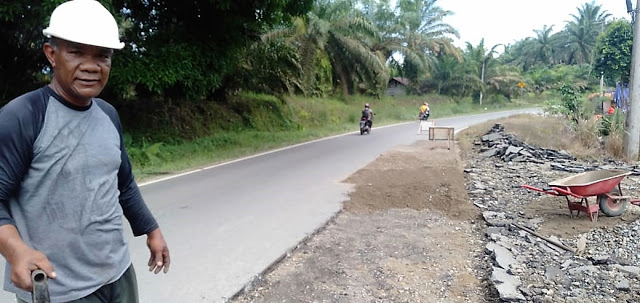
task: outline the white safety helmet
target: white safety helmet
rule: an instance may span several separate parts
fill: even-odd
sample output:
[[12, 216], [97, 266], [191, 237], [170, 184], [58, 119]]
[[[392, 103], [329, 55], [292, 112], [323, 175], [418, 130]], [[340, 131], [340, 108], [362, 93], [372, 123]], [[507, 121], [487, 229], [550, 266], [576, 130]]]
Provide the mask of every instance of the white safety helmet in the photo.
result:
[[119, 41], [119, 33], [116, 21], [109, 11], [97, 1], [93, 0], [72, 0], [59, 5], [52, 13], [50, 19], [49, 27], [43, 30], [43, 34], [49, 38], [54, 37], [78, 43], [108, 48], [115, 49], [123, 49], [124, 43]]

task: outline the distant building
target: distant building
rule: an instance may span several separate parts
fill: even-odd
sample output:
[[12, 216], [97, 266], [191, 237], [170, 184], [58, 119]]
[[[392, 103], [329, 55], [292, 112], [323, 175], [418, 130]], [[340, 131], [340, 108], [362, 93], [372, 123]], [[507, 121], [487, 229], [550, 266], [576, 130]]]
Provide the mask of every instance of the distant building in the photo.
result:
[[386, 92], [386, 95], [395, 96], [403, 96], [407, 94], [407, 89], [409, 82], [410, 81], [406, 78], [398, 77], [394, 77], [389, 80], [388, 85]]

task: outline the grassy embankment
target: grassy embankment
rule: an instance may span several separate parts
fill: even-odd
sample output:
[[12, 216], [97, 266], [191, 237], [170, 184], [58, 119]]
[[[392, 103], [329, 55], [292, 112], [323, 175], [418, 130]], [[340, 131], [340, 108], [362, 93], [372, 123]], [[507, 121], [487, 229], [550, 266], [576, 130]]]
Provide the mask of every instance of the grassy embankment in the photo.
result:
[[[482, 112], [537, 106], [541, 105], [539, 100], [515, 100], [509, 103], [476, 105], [469, 100], [455, 100], [449, 97], [435, 95], [425, 96], [387, 97], [380, 99], [373, 99], [360, 96], [351, 97], [347, 100], [308, 98], [293, 96], [280, 100], [270, 96], [246, 94], [238, 97], [222, 108], [208, 109], [210, 114], [198, 114], [198, 118], [180, 130], [153, 130], [170, 135], [146, 134], [138, 137], [156, 138], [143, 141], [133, 141], [129, 135], [126, 141], [138, 181], [143, 181], [194, 168], [201, 167], [293, 144], [333, 135], [356, 131], [359, 118], [364, 103], [369, 102], [376, 115], [374, 128], [377, 126], [416, 120], [419, 106], [425, 101], [430, 103], [432, 119]], [[175, 139], [178, 135], [200, 127], [207, 128], [196, 132], [206, 134], [188, 139]], [[189, 122], [189, 112], [167, 116], [172, 120], [181, 119]], [[208, 120], [199, 121], [204, 115]]]
[[456, 137], [464, 153], [470, 151], [474, 141], [484, 134], [496, 123], [501, 123], [504, 127], [506, 133], [514, 134], [520, 139], [530, 145], [557, 150], [563, 150], [580, 159], [591, 161], [597, 161], [607, 158], [626, 161], [623, 152], [623, 130], [618, 126], [611, 126], [608, 136], [602, 136], [598, 120], [593, 119], [580, 121], [577, 125], [572, 123], [565, 117], [560, 115], [543, 117], [527, 115], [518, 115], [496, 121], [489, 121], [464, 130]]

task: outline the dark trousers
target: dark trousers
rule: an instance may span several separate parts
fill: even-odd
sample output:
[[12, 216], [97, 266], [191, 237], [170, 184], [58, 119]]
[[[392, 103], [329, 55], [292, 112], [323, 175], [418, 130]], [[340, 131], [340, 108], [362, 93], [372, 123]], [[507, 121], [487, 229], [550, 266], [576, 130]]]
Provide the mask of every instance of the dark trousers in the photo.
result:
[[[71, 303], [139, 303], [138, 296], [137, 281], [133, 265], [131, 265], [120, 278], [114, 282], [103, 286], [91, 294], [83, 298], [68, 302]], [[18, 303], [26, 303], [26, 302], [18, 298]]]

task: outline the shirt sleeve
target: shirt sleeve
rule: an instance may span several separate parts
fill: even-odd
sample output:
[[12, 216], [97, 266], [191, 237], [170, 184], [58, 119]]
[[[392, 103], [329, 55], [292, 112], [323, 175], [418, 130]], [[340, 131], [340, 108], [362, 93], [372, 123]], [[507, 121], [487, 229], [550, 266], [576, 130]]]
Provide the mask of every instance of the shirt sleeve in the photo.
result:
[[134, 236], [138, 236], [147, 234], [156, 229], [159, 225], [148, 208], [143, 198], [135, 181], [130, 161], [123, 140], [121, 124], [117, 113], [113, 107], [104, 101], [99, 99], [94, 99], [105, 113], [109, 116], [119, 133], [121, 150], [121, 163], [118, 174], [118, 187], [120, 192], [119, 201], [125, 215], [131, 226]]
[[33, 146], [43, 124], [46, 107], [47, 96], [42, 89], [21, 96], [11, 101], [0, 109], [0, 222], [0, 226], [8, 224], [15, 224], [9, 208], [9, 198], [16, 194], [22, 181], [30, 166], [33, 158]]

